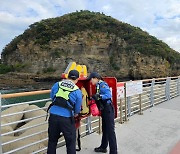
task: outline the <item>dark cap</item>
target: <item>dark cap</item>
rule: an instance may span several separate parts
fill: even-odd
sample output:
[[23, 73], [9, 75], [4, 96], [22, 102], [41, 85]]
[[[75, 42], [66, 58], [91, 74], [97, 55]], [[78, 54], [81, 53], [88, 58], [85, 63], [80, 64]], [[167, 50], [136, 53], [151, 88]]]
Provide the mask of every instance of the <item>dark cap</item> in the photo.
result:
[[101, 79], [101, 77], [97, 72], [93, 72], [88, 76], [87, 80], [91, 80], [92, 78], [96, 78]]
[[79, 72], [76, 70], [71, 70], [68, 75], [68, 78], [75, 80], [78, 78], [79, 78]]

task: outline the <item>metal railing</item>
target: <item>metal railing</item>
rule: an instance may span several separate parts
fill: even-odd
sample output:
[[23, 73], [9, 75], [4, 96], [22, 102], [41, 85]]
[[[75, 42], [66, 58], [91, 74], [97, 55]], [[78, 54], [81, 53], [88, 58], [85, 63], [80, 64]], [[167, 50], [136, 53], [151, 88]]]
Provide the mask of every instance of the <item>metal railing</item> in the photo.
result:
[[[45, 106], [29, 110], [25, 110], [6, 114], [3, 114], [3, 109], [11, 108], [14, 107], [18, 107], [22, 105], [30, 105], [34, 104], [38, 105], [40, 103], [44, 102], [44, 104], [50, 100], [50, 98], [45, 98], [38, 100], [22, 102], [17, 102], [13, 104], [3, 105], [1, 99], [6, 99], [24, 96], [30, 96], [41, 94], [46, 94], [50, 92], [50, 90], [42, 90], [44, 91], [24, 92], [25, 93], [6, 94], [0, 95], [0, 119], [1, 123], [0, 128], [0, 153], [8, 154], [15, 153], [25, 153], [24, 151], [30, 148], [30, 153], [36, 154], [37, 153], [45, 153], [47, 149], [47, 139], [48, 141], [47, 132], [47, 122], [45, 119], [46, 114], [39, 115], [34, 117], [27, 118], [9, 122], [7, 119], [7, 121], [3, 120], [13, 116], [22, 115], [29, 113], [33, 113], [39, 111], [44, 111], [48, 108]], [[142, 114], [145, 109], [152, 107], [158, 104], [180, 95], [180, 77], [169, 77], [167, 78], [163, 78], [142, 80], [143, 84], [143, 93], [133, 96], [118, 100], [118, 116], [114, 121], [122, 123], [128, 121], [128, 118], [136, 113]], [[89, 117], [82, 119], [80, 130], [81, 130], [81, 136], [85, 136], [94, 132], [101, 132], [100, 125], [101, 125], [101, 121], [99, 117], [95, 117], [89, 116]], [[41, 120], [29, 126], [27, 121], [39, 120], [37, 119]], [[62, 146], [64, 143], [64, 139], [62, 138], [58, 141], [58, 146]], [[3, 128], [9, 127], [12, 130], [2, 133]], [[27, 125], [25, 128], [18, 125], [26, 123]], [[11, 125], [17, 125], [13, 130]], [[19, 146], [12, 146], [15, 142]], [[36, 149], [32, 147], [37, 146]], [[11, 148], [7, 150], [8, 147], [12, 147]], [[37, 131], [33, 130], [37, 129]], [[36, 136], [40, 136], [39, 138]]]
[[[122, 105], [121, 104], [120, 109], [122, 112], [119, 117], [120, 117], [120, 122], [123, 123], [123, 121], [127, 121], [128, 120], [127, 117], [132, 115], [138, 112], [140, 112], [141, 115], [142, 113], [142, 111], [146, 109], [154, 106], [165, 101], [172, 99], [172, 98], [180, 95], [179, 88], [180, 90], [180, 77], [169, 77], [167, 78], [162, 78], [152, 79], [142, 80], [143, 82], [143, 93], [139, 95], [135, 95], [130, 97], [127, 97], [125, 101], [125, 99], [121, 99], [120, 101]], [[127, 106], [126, 104], [127, 101]]]

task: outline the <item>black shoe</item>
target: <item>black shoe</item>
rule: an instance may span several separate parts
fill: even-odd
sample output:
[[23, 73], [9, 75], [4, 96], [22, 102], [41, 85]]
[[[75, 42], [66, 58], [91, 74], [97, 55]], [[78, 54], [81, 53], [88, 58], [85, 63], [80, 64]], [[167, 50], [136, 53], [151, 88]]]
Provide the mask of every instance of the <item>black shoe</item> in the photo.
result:
[[94, 149], [95, 152], [99, 152], [106, 153], [107, 151], [107, 149], [104, 149], [100, 147], [98, 147]]

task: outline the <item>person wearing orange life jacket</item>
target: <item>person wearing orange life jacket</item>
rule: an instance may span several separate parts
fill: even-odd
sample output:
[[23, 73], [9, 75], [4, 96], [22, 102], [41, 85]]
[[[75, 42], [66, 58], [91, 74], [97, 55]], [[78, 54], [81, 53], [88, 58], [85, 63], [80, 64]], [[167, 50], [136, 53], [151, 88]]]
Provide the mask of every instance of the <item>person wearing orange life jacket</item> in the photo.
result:
[[49, 125], [48, 130], [48, 147], [47, 154], [56, 154], [56, 148], [58, 140], [60, 137], [60, 133], [63, 133], [65, 140], [66, 144], [67, 154], [76, 154], [76, 130], [75, 125], [74, 116], [77, 116], [80, 112], [81, 111], [82, 95], [81, 91], [75, 84], [77, 83], [79, 76], [79, 72], [75, 70], [71, 70], [68, 75], [68, 78], [54, 84], [51, 90], [50, 96], [52, 100], [52, 103], [49, 108], [50, 108], [50, 116], [48, 122]]
[[96, 85], [96, 94], [92, 96], [92, 100], [93, 98], [96, 102], [98, 107], [101, 112], [102, 120], [102, 138], [100, 147], [95, 148], [94, 150], [95, 152], [99, 152], [106, 153], [108, 144], [109, 143], [110, 150], [110, 154], [117, 154], [117, 145], [115, 132], [114, 125], [114, 116], [115, 118], [114, 112], [114, 108], [112, 102], [112, 95], [109, 87], [107, 83], [103, 81], [102, 77], [97, 73], [93, 71], [87, 79], [88, 80], [94, 85]]

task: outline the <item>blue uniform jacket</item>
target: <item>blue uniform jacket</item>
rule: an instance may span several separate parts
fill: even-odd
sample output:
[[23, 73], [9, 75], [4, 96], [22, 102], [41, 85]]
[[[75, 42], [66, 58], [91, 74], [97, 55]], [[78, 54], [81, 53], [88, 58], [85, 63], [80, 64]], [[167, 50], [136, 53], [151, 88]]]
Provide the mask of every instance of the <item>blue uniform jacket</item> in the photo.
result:
[[[112, 94], [110, 88], [106, 82], [100, 80], [96, 85], [96, 88], [99, 84], [99, 91], [100, 89], [99, 93], [103, 101], [104, 100], [111, 99], [112, 98]], [[108, 100], [107, 103], [111, 103], [111, 100]]]
[[[76, 114], [80, 113], [81, 109], [82, 99], [82, 93], [80, 89], [79, 89], [75, 91], [74, 91], [69, 94], [69, 98], [74, 105], [75, 103], [75, 109], [73, 113], [73, 115]], [[50, 109], [50, 113], [53, 114], [65, 117], [71, 117], [72, 115], [71, 111], [65, 108], [60, 107], [55, 105], [53, 105]], [[53, 102], [53, 98], [54, 99], [56, 94], [58, 91], [59, 85], [58, 87], [59, 82], [56, 82], [53, 86], [51, 90], [50, 96]]]

